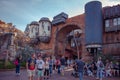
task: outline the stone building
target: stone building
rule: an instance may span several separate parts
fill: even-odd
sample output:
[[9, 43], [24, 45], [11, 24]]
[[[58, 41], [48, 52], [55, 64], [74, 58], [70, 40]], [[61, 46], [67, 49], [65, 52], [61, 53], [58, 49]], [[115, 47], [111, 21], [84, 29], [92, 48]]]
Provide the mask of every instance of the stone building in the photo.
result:
[[108, 6], [103, 8], [103, 24], [104, 22], [103, 27], [103, 35], [104, 33], [103, 38], [103, 53], [106, 54], [113, 54], [115, 58], [120, 59], [119, 55], [120, 57], [120, 4], [118, 5], [112, 6]]
[[12, 58], [13, 60], [16, 54], [15, 46], [14, 41], [14, 35], [15, 37], [14, 33], [11, 32], [11, 29], [13, 29], [13, 27], [12, 23], [6, 23], [0, 20], [0, 59], [5, 59], [6, 57], [12, 60]]
[[[49, 21], [48, 20], [49, 24], [52, 24], [49, 37], [49, 41], [45, 42], [47, 41], [43, 38], [47, 37], [44, 35], [41, 39], [40, 36], [35, 37], [36, 41], [40, 41], [39, 42], [36, 46], [40, 49], [41, 53], [43, 53], [49, 55], [59, 56], [64, 55], [67, 59], [68, 57], [77, 58], [78, 56], [86, 59], [87, 60], [92, 58], [89, 56], [94, 56], [101, 53], [104, 54], [120, 55], [120, 5], [113, 6], [107, 7], [102, 8], [102, 6], [101, 2], [97, 1], [90, 1], [92, 2], [88, 2], [85, 6], [85, 13], [70, 18], [69, 19], [67, 14], [63, 12], [55, 16], [51, 22]], [[37, 34], [40, 32], [43, 32], [42, 29], [37, 30], [36, 28], [37, 31], [36, 35]], [[46, 28], [47, 30], [48, 28], [48, 23], [44, 23]], [[38, 21], [37, 24], [39, 23], [38, 29], [42, 27]], [[28, 32], [26, 32], [30, 35], [31, 34], [28, 29]], [[33, 33], [36, 32], [35, 30]], [[30, 26], [29, 28], [31, 29]]]
[[7, 58], [13, 60], [18, 53], [19, 53], [18, 50], [22, 51], [20, 49], [24, 48], [24, 47], [26, 43], [26, 39], [27, 39], [23, 32], [19, 30], [16, 28], [15, 27], [12, 23], [7, 23], [3, 21], [0, 20], [0, 59], [4, 59]]

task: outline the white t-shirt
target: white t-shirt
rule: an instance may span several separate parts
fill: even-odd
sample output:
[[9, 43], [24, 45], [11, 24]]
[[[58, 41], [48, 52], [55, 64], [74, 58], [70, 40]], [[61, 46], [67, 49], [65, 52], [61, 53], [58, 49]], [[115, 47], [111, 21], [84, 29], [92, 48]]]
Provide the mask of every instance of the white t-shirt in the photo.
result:
[[42, 60], [38, 60], [36, 61], [37, 65], [38, 70], [39, 69], [43, 69], [44, 65], [44, 61]]
[[45, 69], [49, 69], [49, 62], [47, 60], [45, 63]]
[[101, 61], [97, 61], [97, 67], [101, 67], [100, 66]]
[[103, 61], [98, 61], [97, 64], [98, 69], [99, 68], [104, 67], [103, 63], [101, 62]]

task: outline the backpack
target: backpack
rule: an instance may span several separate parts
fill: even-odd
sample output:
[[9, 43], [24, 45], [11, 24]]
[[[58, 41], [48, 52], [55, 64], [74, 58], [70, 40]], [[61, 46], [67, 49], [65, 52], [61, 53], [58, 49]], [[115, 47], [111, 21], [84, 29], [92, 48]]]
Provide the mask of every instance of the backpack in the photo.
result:
[[17, 58], [14, 62], [15, 65], [18, 65], [18, 61]]
[[56, 65], [60, 65], [60, 60], [57, 60], [56, 63]]

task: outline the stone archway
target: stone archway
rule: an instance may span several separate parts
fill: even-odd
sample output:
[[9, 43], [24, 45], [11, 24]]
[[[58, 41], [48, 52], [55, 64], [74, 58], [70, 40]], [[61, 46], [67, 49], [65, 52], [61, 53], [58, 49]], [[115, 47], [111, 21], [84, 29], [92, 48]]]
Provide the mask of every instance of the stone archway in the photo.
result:
[[69, 52], [74, 52], [70, 54], [74, 54], [77, 52], [73, 51], [76, 49], [72, 49], [68, 47], [70, 46], [67, 46], [67, 49], [64, 49], [63, 44], [64, 46], [64, 40], [67, 34], [71, 32], [73, 30], [78, 29], [82, 30], [82, 34], [81, 35], [82, 40], [79, 50], [80, 48], [81, 56], [81, 57], [87, 59], [85, 60], [89, 60], [89, 54], [88, 54], [86, 49], [85, 46], [85, 25], [84, 21], [85, 23], [85, 17], [84, 19], [85, 15], [84, 14], [80, 15], [70, 18], [67, 19], [65, 23], [61, 23], [56, 25], [52, 25], [52, 29], [51, 33], [52, 31], [51, 35], [51, 39], [49, 43], [41, 43], [39, 44], [39, 48], [44, 51], [50, 51], [48, 52], [52, 55], [50, 56], [54, 56], [57, 57], [59, 53], [60, 54], [63, 54], [64, 52], [63, 50], [67, 50]]
[[[74, 30], [79, 29], [83, 31], [82, 29], [81, 26], [78, 25], [76, 24], [68, 24], [63, 26], [64, 26], [58, 29], [58, 31], [56, 35], [56, 45], [55, 45], [55, 49], [56, 51], [55, 52], [57, 53], [57, 55], [65, 55], [66, 57], [67, 55], [70, 56], [70, 55], [76, 55], [77, 53], [76, 53], [76, 49], [72, 49], [70, 46], [67, 45], [67, 46], [65, 46], [66, 45], [66, 42], [65, 41], [66, 41], [66, 37], [70, 32]], [[82, 47], [79, 47], [80, 51], [82, 51]], [[67, 54], [67, 53], [71, 53], [71, 54]], [[79, 53], [80, 54], [83, 52]], [[65, 53], [66, 53], [66, 54]], [[75, 54], [74, 53], [75, 53]], [[81, 56], [81, 55], [80, 56]]]

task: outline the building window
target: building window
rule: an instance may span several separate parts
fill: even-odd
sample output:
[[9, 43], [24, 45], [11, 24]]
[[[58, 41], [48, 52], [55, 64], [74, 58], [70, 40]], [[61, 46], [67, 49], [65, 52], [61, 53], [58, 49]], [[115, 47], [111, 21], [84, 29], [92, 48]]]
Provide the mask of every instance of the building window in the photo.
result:
[[105, 20], [105, 27], [110, 27], [110, 25], [109, 20]]
[[74, 39], [71, 39], [71, 47], [75, 47], [75, 44]]
[[33, 28], [32, 26], [31, 31], [33, 34]]
[[117, 26], [117, 18], [114, 18], [113, 21], [113, 25], [116, 26]]
[[44, 30], [44, 22], [42, 22], [42, 27]]
[[120, 25], [120, 16], [118, 19], [118, 25]]
[[48, 26], [48, 31], [50, 31], [50, 26]]

